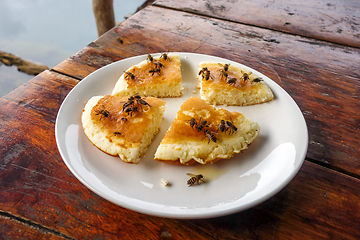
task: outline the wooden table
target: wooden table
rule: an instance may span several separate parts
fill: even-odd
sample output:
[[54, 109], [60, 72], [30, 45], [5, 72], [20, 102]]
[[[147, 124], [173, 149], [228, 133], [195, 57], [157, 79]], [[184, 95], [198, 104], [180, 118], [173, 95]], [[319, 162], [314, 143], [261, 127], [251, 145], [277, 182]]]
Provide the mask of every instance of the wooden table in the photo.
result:
[[[360, 107], [360, 2], [356, 0], [287, 1], [283, 0], [224, 1], [158, 0], [111, 30], [52, 69], [43, 72], [25, 84], [0, 99], [0, 205], [1, 239], [37, 238], [54, 239], [265, 239], [360, 239], [360, 153], [359, 149]], [[260, 71], [275, 81], [290, 94], [299, 106], [306, 120], [309, 133], [309, 145], [305, 161], [296, 177], [278, 194], [253, 208], [228, 216], [210, 219], [188, 220], [169, 219], [145, 215], [123, 208], [103, 199], [84, 186], [72, 175], [60, 156], [55, 141], [54, 127], [58, 110], [65, 97], [76, 84], [92, 72], [110, 63], [136, 55], [169, 51], [202, 53], [226, 58], [249, 66]]]

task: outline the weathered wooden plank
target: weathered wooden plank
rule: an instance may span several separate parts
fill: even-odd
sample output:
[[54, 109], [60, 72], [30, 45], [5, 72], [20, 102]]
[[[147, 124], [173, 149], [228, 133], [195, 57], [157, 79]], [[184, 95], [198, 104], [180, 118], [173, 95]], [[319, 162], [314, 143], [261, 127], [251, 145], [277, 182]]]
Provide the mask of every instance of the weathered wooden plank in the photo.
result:
[[58, 240], [71, 239], [64, 235], [55, 231], [46, 228], [28, 221], [26, 219], [22, 219], [16, 216], [12, 216], [9, 214], [2, 214], [0, 211], [0, 238], [3, 239], [41, 239]]
[[[49, 71], [44, 71], [41, 75], [31, 80], [20, 86], [9, 94], [5, 95], [2, 99], [14, 102], [20, 106], [32, 110], [34, 114], [41, 115], [44, 119], [44, 121], [51, 123], [55, 123], [56, 117], [56, 112], [59, 108], [63, 100], [72, 88], [74, 83], [78, 83], [78, 80], [72, 78], [66, 77], [60, 74], [55, 74]], [[55, 78], [52, 76], [56, 76], [56, 79], [49, 81], [45, 84], [37, 79], [50, 79]], [[12, 114], [4, 115], [4, 119], [5, 118], [19, 117]], [[45, 95], [38, 94], [44, 92], [45, 91], [48, 93]], [[11, 119], [6, 119], [6, 121], [11, 121]]]
[[[2, 211], [10, 213], [75, 239], [90, 238], [132, 239], [136, 238], [157, 239], [166, 236], [170, 236], [175, 239], [214, 239], [265, 238], [275, 233], [278, 238], [305, 239], [311, 237], [319, 239], [338, 238], [355, 239], [359, 237], [360, 197], [358, 190], [360, 186], [359, 180], [325, 168], [306, 162], [294, 180], [277, 195], [258, 206], [240, 213], [214, 219], [200, 220], [176, 220], [147, 216], [117, 206], [97, 196], [78, 182], [61, 161], [60, 155], [55, 153], [57, 145], [49, 138], [44, 148], [36, 148], [34, 142], [30, 142], [17, 138], [23, 144], [1, 150], [2, 159], [9, 159], [7, 163], [2, 162], [0, 190], [1, 194], [0, 207]], [[36, 119], [42, 117], [33, 115], [30, 110], [16, 105], [16, 109], [23, 110], [23, 118], [28, 119], [29, 125], [33, 126], [28, 134], [37, 139], [42, 132], [48, 128], [44, 122]], [[13, 122], [0, 126], [6, 130], [13, 127]], [[15, 105], [12, 101], [8, 105]], [[4, 133], [0, 133], [1, 140]], [[2, 145], [9, 143], [2, 141]], [[35, 128], [40, 130], [30, 131]]]
[[[263, 239], [276, 233], [276, 238], [304, 239], [314, 237], [319, 239], [338, 238], [357, 239], [360, 235], [359, 223], [360, 217], [360, 180], [328, 169], [309, 162], [305, 163], [291, 183], [275, 196], [254, 208], [232, 215], [214, 219], [198, 220], [176, 220], [147, 216], [117, 206], [99, 197], [84, 186], [71, 174], [61, 159], [56, 146], [54, 132], [54, 119], [61, 102], [67, 93], [78, 81], [52, 72], [46, 71], [32, 80], [23, 88], [19, 88], [0, 99], [0, 154], [1, 158], [0, 171], [0, 208], [3, 215], [15, 216], [64, 236], [76, 239], [86, 238], [129, 239], [139, 238], [156, 239], [170, 237], [176, 239], [207, 239], [212, 237], [222, 239], [257, 238]], [[53, 95], [54, 103], [44, 100], [49, 95]], [[25, 104], [19, 104], [28, 99], [35, 99]], [[41, 109], [47, 109], [43, 114]]]
[[[113, 61], [136, 55], [155, 52], [178, 51], [201, 53], [219, 56], [239, 62], [258, 70], [271, 78], [283, 87], [295, 100], [305, 116], [310, 134], [310, 142], [307, 157], [326, 165], [359, 176], [360, 168], [357, 162], [360, 157], [359, 144], [357, 140], [357, 134], [360, 124], [360, 115], [357, 110], [360, 106], [359, 96], [360, 76], [360, 50], [358, 49], [305, 38], [220, 20], [206, 18], [191, 14], [154, 7], [147, 7], [97, 40], [83, 51], [54, 68], [58, 71], [81, 78], [90, 72]], [[95, 59], [89, 63], [88, 58]]]
[[213, 1], [201, 0], [196, 1], [188, 0], [183, 1], [161, 0], [156, 0], [155, 5], [179, 10], [237, 22], [260, 27], [289, 33], [327, 41], [356, 47], [360, 47], [360, 2], [356, 0], [321, 0], [317, 1], [309, 0], [300, 1], [272, 0], [265, 0], [247, 1], [243, 0], [237, 1], [229, 1], [217, 0]]

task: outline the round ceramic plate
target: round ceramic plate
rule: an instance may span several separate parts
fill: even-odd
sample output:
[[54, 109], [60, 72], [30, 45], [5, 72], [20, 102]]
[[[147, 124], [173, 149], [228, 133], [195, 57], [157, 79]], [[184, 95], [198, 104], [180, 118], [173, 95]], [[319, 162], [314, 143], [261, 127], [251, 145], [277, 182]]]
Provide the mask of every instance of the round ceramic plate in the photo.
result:
[[[73, 174], [87, 187], [104, 198], [123, 207], [142, 213], [171, 218], [207, 218], [221, 216], [241, 211], [254, 206], [266, 200], [278, 192], [289, 183], [299, 170], [303, 162], [307, 151], [308, 141], [307, 127], [303, 115], [294, 101], [280, 86], [266, 76], [251, 68], [229, 60], [212, 56], [190, 53], [177, 53], [181, 58], [184, 92], [181, 98], [165, 98], [166, 104], [166, 109], [159, 134], [155, 138], [138, 165], [124, 163], [119, 158], [110, 156], [102, 152], [92, 145], [85, 135], [81, 123], [81, 114], [86, 103], [92, 96], [111, 94], [116, 82], [122, 73], [130, 67], [146, 59], [146, 55], [129, 58], [108, 65], [92, 73], [75, 86], [65, 99], [58, 113], [55, 130], [57, 144], [60, 153], [64, 161]], [[199, 96], [196, 79], [199, 69], [199, 63], [203, 61], [210, 61], [239, 65], [263, 79], [274, 92], [275, 98], [270, 102], [252, 106], [241, 107], [229, 106], [218, 106], [228, 110], [241, 112], [247, 117], [259, 123], [261, 129], [259, 135], [247, 150], [229, 159], [219, 161], [211, 165], [179, 166], [158, 162], [153, 159], [157, 147], [174, 119], [182, 103], [191, 96]], [[202, 174], [205, 178], [206, 183], [190, 187], [186, 183], [189, 177], [185, 174], [189, 172], [196, 174]], [[161, 179], [168, 181], [171, 186], [162, 186]], [[160, 54], [151, 54], [155, 56]]]

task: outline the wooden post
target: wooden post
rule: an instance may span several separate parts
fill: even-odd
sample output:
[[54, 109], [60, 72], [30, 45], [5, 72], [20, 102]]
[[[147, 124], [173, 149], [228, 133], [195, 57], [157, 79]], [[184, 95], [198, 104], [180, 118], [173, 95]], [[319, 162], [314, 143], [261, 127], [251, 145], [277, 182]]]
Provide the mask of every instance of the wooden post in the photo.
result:
[[113, 6], [113, 0], [92, 0], [93, 8], [98, 34], [98, 36], [100, 36], [115, 26], [115, 20]]

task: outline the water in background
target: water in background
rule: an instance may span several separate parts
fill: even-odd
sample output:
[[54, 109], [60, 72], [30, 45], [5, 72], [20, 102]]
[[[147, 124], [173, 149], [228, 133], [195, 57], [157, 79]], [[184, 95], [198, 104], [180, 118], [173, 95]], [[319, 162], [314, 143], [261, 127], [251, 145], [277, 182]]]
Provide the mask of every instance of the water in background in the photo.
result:
[[[41, 63], [51, 68], [75, 53], [97, 38], [97, 30], [92, 8], [92, 0], [26, 0], [0, 0], [0, 50], [17, 55], [23, 59]], [[15, 66], [10, 67], [4, 65], [0, 65], [0, 97], [4, 95], [34, 77], [18, 71]], [[128, 14], [134, 13], [138, 7], [143, 4], [146, 0], [113, 0], [116, 22], [122, 22]]]

